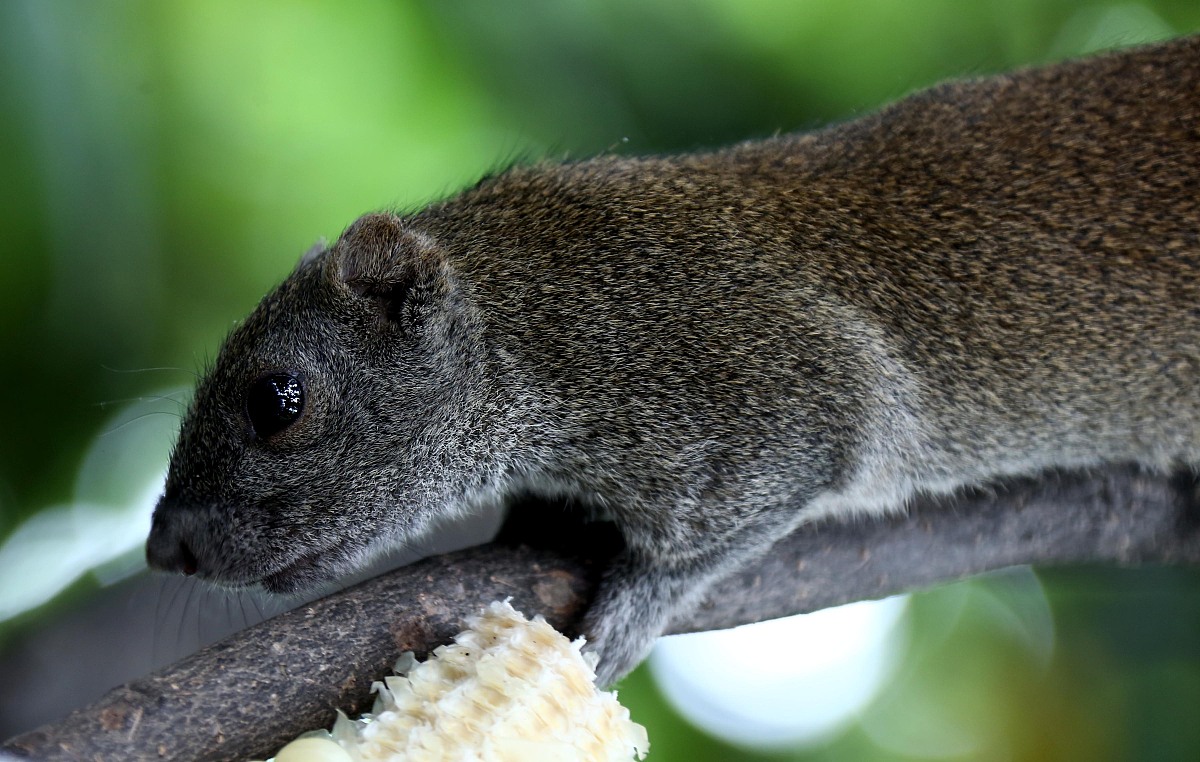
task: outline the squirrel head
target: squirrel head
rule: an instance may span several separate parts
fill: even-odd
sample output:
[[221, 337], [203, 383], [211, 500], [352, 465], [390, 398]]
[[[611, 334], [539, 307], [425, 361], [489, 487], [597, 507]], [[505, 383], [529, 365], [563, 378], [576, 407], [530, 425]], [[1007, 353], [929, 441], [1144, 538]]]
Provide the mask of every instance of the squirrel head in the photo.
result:
[[462, 470], [481, 467], [478, 457], [466, 459], [457, 427], [486, 394], [475, 362], [482, 345], [455, 276], [436, 243], [392, 214], [374, 214], [359, 219], [329, 249], [312, 251], [229, 337], [196, 392], [171, 458], [165, 491], [156, 508], [146, 554], [152, 567], [193, 574], [233, 587], [259, 583], [275, 593], [301, 590], [355, 568], [386, 542], [419, 533], [438, 507], [457, 502], [464, 485], [480, 484], [485, 477]]

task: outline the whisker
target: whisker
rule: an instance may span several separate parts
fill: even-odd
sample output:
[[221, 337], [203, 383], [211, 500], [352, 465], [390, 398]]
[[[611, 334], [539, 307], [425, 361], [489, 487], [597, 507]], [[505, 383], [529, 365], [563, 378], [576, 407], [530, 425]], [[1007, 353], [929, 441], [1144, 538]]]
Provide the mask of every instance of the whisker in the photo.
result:
[[169, 647], [159, 636], [165, 632], [168, 622], [173, 620], [176, 626], [175, 641], [177, 645], [182, 637], [182, 610], [177, 618], [173, 615], [179, 596], [186, 584], [186, 579], [180, 578], [169, 578], [161, 590], [165, 590], [168, 586], [172, 587], [170, 598], [164, 611], [160, 605], [156, 613], [156, 625], [154, 629], [154, 658], [157, 663], [165, 663], [171, 660], [166, 652]]
[[211, 603], [214, 597], [221, 595], [225, 592], [206, 583], [201, 582], [197, 584], [201, 600], [195, 609], [195, 625], [196, 649], [201, 648], [217, 639], [213, 633], [213, 619], [207, 614], [211, 609]]
[[258, 603], [258, 596], [255, 594], [250, 594], [249, 599], [252, 607], [256, 612], [259, 621], [264, 621], [267, 617]]
[[231, 625], [234, 621], [232, 610], [231, 599], [237, 594], [222, 590], [220, 592], [220, 599], [223, 610], [223, 616], [221, 620], [225, 625]]
[[238, 628], [239, 630], [244, 629], [250, 626], [250, 618], [247, 613], [245, 605], [245, 595], [243, 590], [237, 590], [236, 597], [241, 617], [240, 625]]
[[190, 375], [198, 380], [201, 375], [197, 372], [181, 367], [164, 366], [162, 367], [151, 367], [127, 369], [114, 368], [107, 365], [101, 364], [101, 368], [108, 372], [122, 374], [133, 374], [151, 372], [178, 372]]
[[104, 437], [115, 433], [127, 426], [145, 418], [156, 415], [167, 415], [182, 420], [183, 416], [181, 414], [169, 411], [150, 411], [134, 417], [112, 428], [101, 433], [99, 436]]
[[101, 408], [107, 408], [116, 405], [143, 402], [169, 402], [178, 406], [182, 406], [182, 401], [169, 395], [145, 395], [141, 396], [105, 400], [94, 403], [90, 406]]
[[160, 645], [159, 638], [160, 627], [162, 620], [162, 605], [164, 598], [164, 587], [160, 585], [157, 590], [154, 609], [153, 624], [151, 628], [151, 650], [150, 648], [152, 666], [156, 666], [160, 663], [159, 654], [159, 649]]

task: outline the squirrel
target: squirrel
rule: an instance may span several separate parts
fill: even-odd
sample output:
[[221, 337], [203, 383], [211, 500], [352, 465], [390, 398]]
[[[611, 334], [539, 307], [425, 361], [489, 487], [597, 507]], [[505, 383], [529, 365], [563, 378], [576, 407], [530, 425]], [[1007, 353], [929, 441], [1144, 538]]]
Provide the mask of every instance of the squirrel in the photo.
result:
[[226, 584], [293, 593], [354, 570], [385, 547], [410, 540], [441, 518], [521, 494], [578, 502], [614, 521], [624, 540], [585, 615], [583, 630], [599, 659], [598, 682], [609, 685], [638, 664], [675, 614], [699, 603], [707, 587], [807, 521], [900, 510], [915, 493], [946, 493], [1010, 476], [1123, 463], [1171, 471], [1200, 465], [1200, 36], [1012, 73], [936, 86], [855, 121], [706, 152], [664, 157], [615, 157], [511, 168], [413, 214], [371, 213], [354, 222], [332, 246], [318, 245], [227, 339], [185, 416], [147, 544], [149, 565]]

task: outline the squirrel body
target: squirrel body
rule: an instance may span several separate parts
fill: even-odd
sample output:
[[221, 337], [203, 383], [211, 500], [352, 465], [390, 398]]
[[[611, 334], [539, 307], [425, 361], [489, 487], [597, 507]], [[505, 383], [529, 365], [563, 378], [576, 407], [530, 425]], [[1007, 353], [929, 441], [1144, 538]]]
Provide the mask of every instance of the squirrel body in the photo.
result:
[[443, 516], [517, 493], [570, 499], [602, 511], [618, 525], [627, 546], [608, 570], [584, 623], [604, 683], [632, 669], [676, 612], [695, 604], [709, 585], [807, 520], [900, 509], [915, 492], [947, 492], [1011, 475], [1130, 462], [1159, 470], [1194, 468], [1200, 454], [1200, 36], [997, 77], [940, 85], [845, 125], [677, 157], [603, 158], [511, 169], [413, 215], [371, 214], [355, 222], [332, 247], [314, 252], [229, 337], [186, 416], [147, 547], [152, 566], [198, 573], [217, 582], [291, 592], [350, 570], [384, 546], [406, 540]]

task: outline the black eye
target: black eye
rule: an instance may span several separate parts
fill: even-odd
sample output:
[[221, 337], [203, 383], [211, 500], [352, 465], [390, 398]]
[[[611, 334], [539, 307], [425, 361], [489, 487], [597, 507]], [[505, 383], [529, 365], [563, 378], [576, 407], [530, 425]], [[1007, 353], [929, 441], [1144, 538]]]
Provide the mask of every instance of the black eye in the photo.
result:
[[298, 419], [303, 411], [305, 399], [303, 384], [296, 375], [288, 373], [274, 373], [258, 379], [248, 388], [246, 406], [247, 415], [256, 435], [262, 439], [268, 438], [290, 426]]

